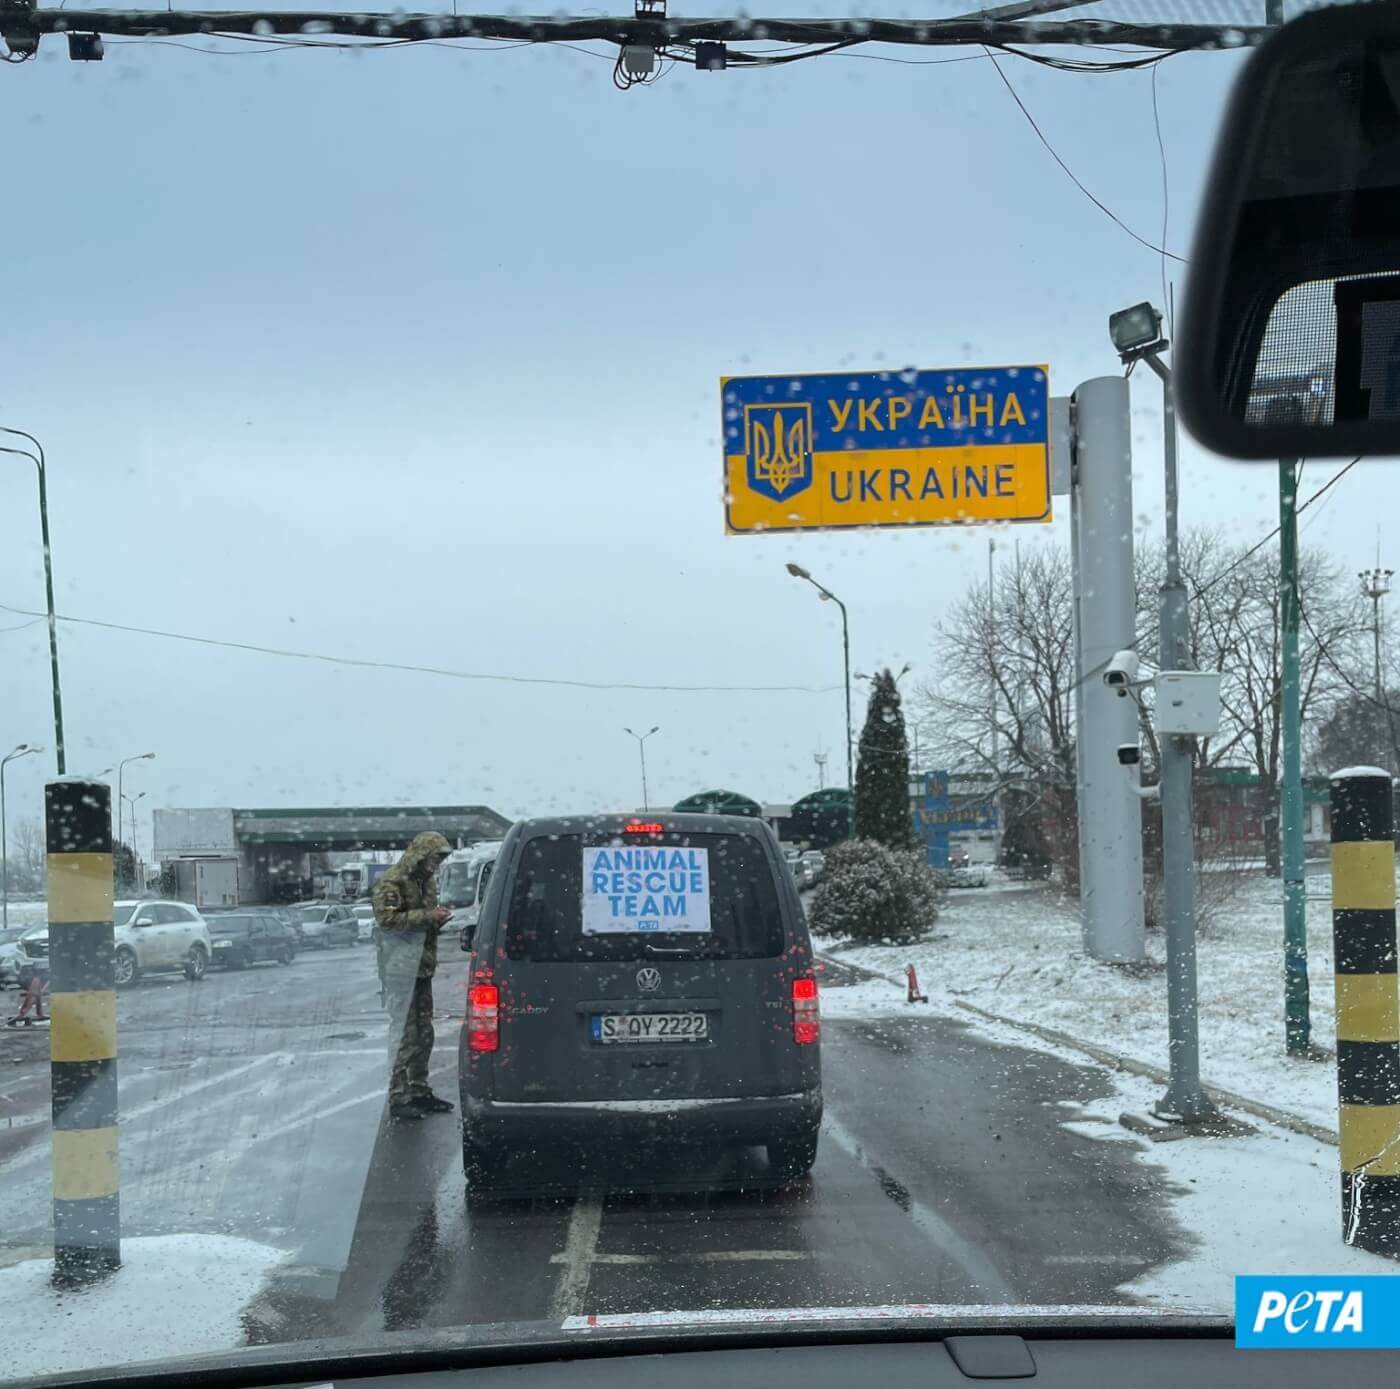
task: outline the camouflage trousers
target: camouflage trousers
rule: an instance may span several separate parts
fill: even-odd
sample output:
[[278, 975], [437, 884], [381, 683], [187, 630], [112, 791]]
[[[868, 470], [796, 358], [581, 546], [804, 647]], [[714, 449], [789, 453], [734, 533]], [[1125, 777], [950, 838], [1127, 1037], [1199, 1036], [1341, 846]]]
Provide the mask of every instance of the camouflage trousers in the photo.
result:
[[385, 980], [386, 1005], [389, 1015], [388, 1051], [390, 1067], [388, 1100], [391, 1105], [404, 1104], [430, 1094], [428, 1071], [435, 1035], [432, 1020], [432, 979], [388, 974]]

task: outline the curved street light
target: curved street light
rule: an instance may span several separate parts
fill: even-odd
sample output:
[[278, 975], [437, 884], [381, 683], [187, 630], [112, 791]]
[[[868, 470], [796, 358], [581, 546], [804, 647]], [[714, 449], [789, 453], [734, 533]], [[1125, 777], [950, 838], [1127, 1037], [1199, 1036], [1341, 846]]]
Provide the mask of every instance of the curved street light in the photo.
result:
[[850, 801], [848, 819], [849, 825], [853, 830], [854, 820], [854, 777], [852, 763], [852, 737], [851, 682], [848, 619], [846, 607], [836, 595], [816, 580], [804, 567], [788, 561], [786, 568], [789, 574], [813, 585], [822, 600], [835, 602], [841, 613], [843, 646], [846, 723], [846, 751], [848, 794]]
[[0, 452], [28, 458], [35, 463], [38, 475], [39, 503], [46, 588], [47, 617], [49, 633], [57, 774], [66, 774], [65, 750], [58, 657], [54, 592], [47, 502], [45, 454], [39, 441], [25, 431], [0, 426], [0, 433], [22, 438], [33, 444], [36, 454], [25, 449], [0, 446]]
[[122, 777], [124, 766], [131, 762], [139, 760], [153, 760], [156, 755], [153, 751], [123, 759], [117, 764], [118, 790], [117, 809], [118, 813], [117, 836], [118, 846], [122, 841], [122, 804], [123, 800], [122, 787]]
[[641, 769], [644, 811], [649, 810], [645, 756], [645, 740], [659, 730], [659, 726], [654, 726], [643, 734], [638, 734], [629, 728], [624, 727], [624, 731], [638, 740]]
[[[123, 800], [130, 811], [130, 822], [132, 837], [132, 843], [129, 847], [131, 851], [134, 872], [139, 874], [140, 866], [139, 851], [137, 845], [136, 814], [136, 803], [147, 796], [148, 792], [142, 791], [134, 797], [119, 794], [119, 803]], [[132, 884], [139, 892], [143, 885], [138, 876], [133, 876]], [[119, 865], [123, 860], [119, 858]]]
[[42, 747], [21, 743], [11, 752], [0, 759], [0, 929], [8, 929], [8, 850], [5, 811], [4, 768], [8, 763], [26, 755], [42, 753]]

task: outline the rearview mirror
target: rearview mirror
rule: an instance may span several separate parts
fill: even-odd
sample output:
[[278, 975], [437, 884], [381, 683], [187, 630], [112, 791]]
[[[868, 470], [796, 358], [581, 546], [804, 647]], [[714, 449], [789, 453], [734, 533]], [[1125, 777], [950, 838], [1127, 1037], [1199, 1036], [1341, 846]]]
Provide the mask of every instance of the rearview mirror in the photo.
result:
[[1249, 58], [1234, 89], [1219, 136], [1192, 253], [1175, 362], [1177, 398], [1186, 424], [1203, 445], [1231, 457], [1259, 459], [1400, 453], [1400, 11], [1389, 5], [1367, 5], [1315, 9], [1284, 26]]

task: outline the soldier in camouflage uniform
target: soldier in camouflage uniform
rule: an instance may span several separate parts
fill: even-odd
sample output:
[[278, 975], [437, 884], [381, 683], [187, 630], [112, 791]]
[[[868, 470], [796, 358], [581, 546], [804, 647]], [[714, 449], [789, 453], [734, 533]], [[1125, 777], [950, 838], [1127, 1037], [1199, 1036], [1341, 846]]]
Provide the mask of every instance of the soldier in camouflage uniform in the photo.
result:
[[384, 996], [390, 1017], [389, 1034], [390, 1079], [388, 1096], [391, 1119], [418, 1120], [428, 1113], [449, 1113], [454, 1105], [433, 1094], [428, 1084], [428, 1067], [434, 1040], [432, 982], [436, 966], [438, 932], [451, 913], [437, 904], [436, 872], [452, 848], [440, 833], [427, 832], [414, 837], [398, 864], [377, 880], [370, 895], [380, 938]]

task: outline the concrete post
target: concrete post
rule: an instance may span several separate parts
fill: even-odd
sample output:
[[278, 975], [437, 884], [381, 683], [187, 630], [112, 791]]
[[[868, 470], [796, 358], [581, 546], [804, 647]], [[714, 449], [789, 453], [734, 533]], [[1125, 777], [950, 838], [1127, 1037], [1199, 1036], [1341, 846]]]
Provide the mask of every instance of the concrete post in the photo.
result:
[[1396, 892], [1392, 781], [1382, 769], [1360, 767], [1334, 773], [1331, 779], [1331, 852], [1343, 1241], [1374, 1252], [1393, 1254], [1400, 1250], [1400, 998], [1397, 994]]
[[91, 1280], [120, 1265], [116, 1014], [114, 970], [112, 830], [109, 786], [81, 778], [63, 778], [45, 786], [50, 978], [53, 1200], [56, 1283], [69, 1284]]
[[1135, 702], [1105, 687], [1101, 675], [1115, 653], [1135, 645], [1131, 431], [1128, 385], [1124, 377], [1114, 376], [1088, 380], [1074, 392], [1075, 474], [1073, 496], [1076, 518], [1080, 685], [1083, 774], [1079, 812], [1081, 846], [1081, 898], [1086, 952], [1097, 960], [1125, 963], [1145, 960], [1142, 860], [1141, 806], [1128, 771], [1117, 760], [1117, 746], [1139, 741]]

